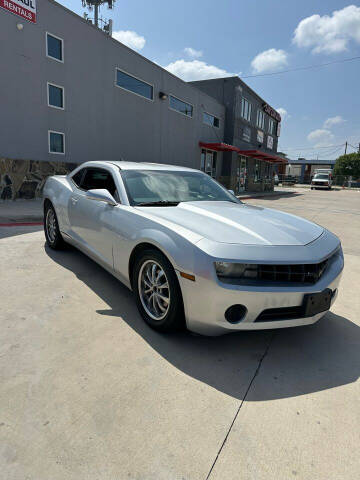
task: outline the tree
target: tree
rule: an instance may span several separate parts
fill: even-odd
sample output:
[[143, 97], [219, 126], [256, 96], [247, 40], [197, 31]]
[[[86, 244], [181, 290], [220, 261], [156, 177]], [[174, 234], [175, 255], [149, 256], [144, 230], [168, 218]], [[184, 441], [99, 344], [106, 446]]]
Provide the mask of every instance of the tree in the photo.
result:
[[349, 153], [351, 154], [346, 154], [339, 157], [336, 161], [334, 169], [334, 176], [351, 176], [355, 178], [360, 178], [360, 153]]

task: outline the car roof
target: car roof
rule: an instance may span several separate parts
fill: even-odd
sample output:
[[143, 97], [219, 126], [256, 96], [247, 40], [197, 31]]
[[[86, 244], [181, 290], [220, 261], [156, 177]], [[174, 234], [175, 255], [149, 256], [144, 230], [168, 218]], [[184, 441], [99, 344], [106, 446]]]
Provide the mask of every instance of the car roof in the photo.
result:
[[182, 166], [170, 165], [166, 164], [143, 162], [117, 161], [102, 160], [97, 161], [99, 162], [90, 162], [93, 163], [99, 163], [97, 164], [106, 163], [118, 166], [122, 170], [163, 170], [184, 171], [198, 171], [198, 170]]

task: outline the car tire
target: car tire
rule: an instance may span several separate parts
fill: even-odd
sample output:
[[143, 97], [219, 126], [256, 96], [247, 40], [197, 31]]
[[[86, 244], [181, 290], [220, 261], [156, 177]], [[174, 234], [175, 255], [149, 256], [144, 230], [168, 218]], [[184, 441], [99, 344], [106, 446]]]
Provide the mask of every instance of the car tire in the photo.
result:
[[132, 286], [135, 296], [137, 307], [142, 317], [149, 326], [154, 329], [161, 332], [170, 332], [180, 330], [185, 328], [185, 321], [183, 301], [180, 287], [177, 276], [174, 269], [168, 259], [161, 252], [155, 250], [145, 250], [136, 258], [132, 273]]
[[44, 210], [44, 229], [46, 240], [47, 245], [54, 250], [58, 250], [64, 248], [65, 243], [59, 229], [59, 226], [55, 210], [51, 203], [47, 203]]

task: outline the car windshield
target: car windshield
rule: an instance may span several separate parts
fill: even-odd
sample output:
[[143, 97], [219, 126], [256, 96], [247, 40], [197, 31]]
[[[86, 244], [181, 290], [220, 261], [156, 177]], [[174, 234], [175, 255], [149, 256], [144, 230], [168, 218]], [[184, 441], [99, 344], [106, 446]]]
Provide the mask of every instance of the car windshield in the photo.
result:
[[326, 180], [330, 177], [326, 174], [316, 174], [314, 177], [314, 179], [322, 179]]
[[206, 201], [226, 201], [236, 203], [242, 203], [237, 199], [223, 187], [206, 174], [200, 172], [184, 171], [144, 170], [123, 170], [121, 173], [129, 199], [131, 205], [140, 206], [150, 206], [155, 204], [160, 206], [175, 205], [181, 202]]

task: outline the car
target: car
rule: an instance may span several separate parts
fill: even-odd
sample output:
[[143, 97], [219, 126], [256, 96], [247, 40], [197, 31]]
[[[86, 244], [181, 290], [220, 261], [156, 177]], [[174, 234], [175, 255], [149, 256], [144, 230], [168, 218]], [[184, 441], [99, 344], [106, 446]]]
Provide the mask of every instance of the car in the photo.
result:
[[332, 175], [329, 173], [316, 173], [312, 179], [311, 182], [311, 190], [314, 189], [326, 189], [331, 190], [332, 186]]
[[47, 247], [60, 250], [66, 242], [76, 247], [98, 263], [133, 291], [139, 312], [147, 324], [158, 331], [167, 332], [185, 328], [195, 333], [214, 336], [236, 331], [279, 328], [314, 324], [328, 311], [336, 298], [344, 263], [341, 243], [334, 234], [320, 226], [301, 218], [272, 209], [253, 206], [243, 203], [208, 175], [200, 171], [183, 167], [159, 164], [104, 160], [83, 163], [68, 175], [48, 177], [43, 192], [44, 225]]
[[297, 180], [295, 176], [293, 175], [285, 175], [282, 180], [282, 184], [285, 185], [293, 185], [297, 183]]

